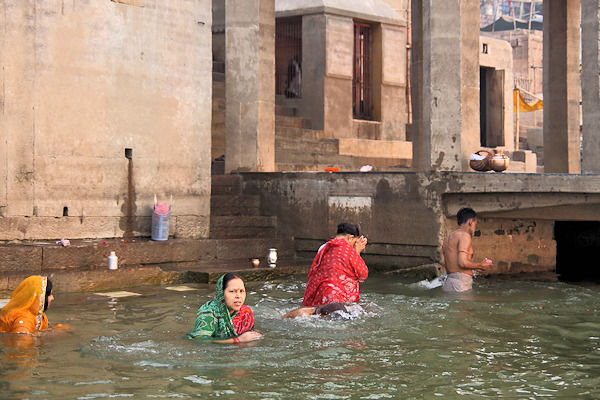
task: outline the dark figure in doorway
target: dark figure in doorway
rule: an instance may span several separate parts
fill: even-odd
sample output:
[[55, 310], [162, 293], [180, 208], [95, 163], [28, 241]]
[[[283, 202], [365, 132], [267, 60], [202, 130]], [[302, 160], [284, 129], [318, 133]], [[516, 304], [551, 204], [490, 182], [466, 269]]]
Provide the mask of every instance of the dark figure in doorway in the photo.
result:
[[288, 65], [287, 80], [288, 84], [285, 93], [286, 97], [291, 98], [300, 97], [301, 95], [302, 75], [301, 68], [297, 55], [292, 59], [291, 59]]

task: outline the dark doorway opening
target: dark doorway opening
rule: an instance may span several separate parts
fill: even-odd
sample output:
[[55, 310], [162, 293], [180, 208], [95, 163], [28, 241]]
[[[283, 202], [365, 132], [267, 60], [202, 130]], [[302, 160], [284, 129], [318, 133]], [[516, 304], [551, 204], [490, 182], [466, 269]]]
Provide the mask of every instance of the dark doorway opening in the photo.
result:
[[600, 222], [596, 221], [556, 221], [554, 228], [554, 236], [557, 245], [556, 266], [556, 271], [560, 279], [566, 281], [591, 281], [600, 282], [599, 254], [600, 248]]
[[276, 82], [276, 95], [284, 95], [289, 98], [300, 98], [302, 90], [302, 21], [301, 17], [292, 17], [288, 18], [276, 18], [275, 46]]
[[504, 146], [504, 71], [493, 68], [485, 67], [480, 67], [480, 143], [482, 147], [489, 147]]
[[353, 78], [353, 117], [357, 119], [362, 119], [369, 120], [373, 119], [372, 76], [372, 57], [373, 35], [373, 30], [370, 24], [354, 22], [354, 55]]

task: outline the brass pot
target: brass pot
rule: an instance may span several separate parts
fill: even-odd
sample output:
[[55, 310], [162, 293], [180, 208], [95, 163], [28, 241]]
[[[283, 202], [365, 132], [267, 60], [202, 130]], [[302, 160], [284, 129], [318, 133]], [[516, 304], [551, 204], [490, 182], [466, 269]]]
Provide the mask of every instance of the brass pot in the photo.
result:
[[490, 161], [490, 168], [496, 172], [501, 172], [507, 169], [509, 164], [509, 160], [508, 156], [507, 156], [500, 151], [496, 151], [496, 154], [492, 157]]

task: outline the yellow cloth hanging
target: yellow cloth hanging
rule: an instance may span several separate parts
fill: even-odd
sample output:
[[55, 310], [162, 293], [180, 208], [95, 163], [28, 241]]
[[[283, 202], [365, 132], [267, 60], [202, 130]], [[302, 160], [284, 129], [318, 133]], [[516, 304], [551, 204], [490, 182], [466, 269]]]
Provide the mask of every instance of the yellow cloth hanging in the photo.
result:
[[521, 93], [519, 89], [514, 89], [513, 92], [514, 109], [516, 113], [517, 107], [517, 94], [518, 96], [518, 112], [529, 112], [543, 109], [543, 100], [539, 99], [535, 102], [531, 103], [526, 102]]

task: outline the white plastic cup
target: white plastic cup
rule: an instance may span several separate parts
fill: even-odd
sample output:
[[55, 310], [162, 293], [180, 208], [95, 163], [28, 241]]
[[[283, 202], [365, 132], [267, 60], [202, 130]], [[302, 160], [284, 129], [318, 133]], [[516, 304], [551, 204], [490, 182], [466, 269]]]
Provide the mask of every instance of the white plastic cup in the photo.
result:
[[109, 256], [108, 257], [108, 269], [110, 270], [114, 270], [118, 269], [118, 258], [115, 253], [114, 251], [111, 251]]

